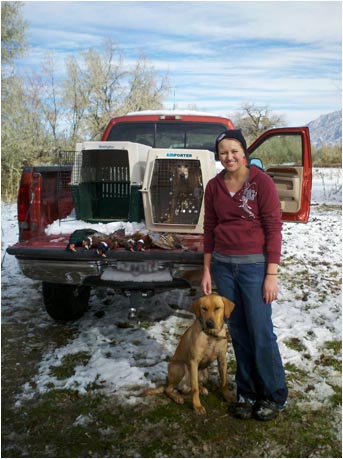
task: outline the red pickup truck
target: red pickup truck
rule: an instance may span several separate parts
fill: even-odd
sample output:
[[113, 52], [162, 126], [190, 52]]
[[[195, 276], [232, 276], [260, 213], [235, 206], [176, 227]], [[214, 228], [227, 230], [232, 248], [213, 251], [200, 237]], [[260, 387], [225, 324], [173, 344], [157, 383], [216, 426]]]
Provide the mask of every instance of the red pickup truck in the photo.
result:
[[[75, 152], [60, 156], [60, 165], [24, 167], [19, 187], [18, 205], [19, 242], [7, 248], [7, 252], [16, 257], [23, 273], [30, 278], [42, 281], [43, 300], [47, 311], [54, 319], [66, 321], [80, 318], [87, 308], [91, 288], [106, 286], [123, 293], [138, 291], [143, 294], [176, 288], [198, 288], [202, 272], [202, 240], [203, 194], [207, 181], [218, 172], [214, 149], [215, 138], [221, 131], [235, 127], [230, 119], [199, 112], [165, 111], [151, 111], [134, 113], [111, 119], [100, 142], [85, 142], [77, 144]], [[278, 189], [284, 221], [307, 222], [309, 216], [312, 179], [310, 139], [308, 127], [274, 129], [266, 132], [249, 147], [249, 162], [263, 168], [273, 179]], [[55, 222], [74, 221], [87, 230], [100, 221], [105, 225], [114, 222], [140, 222], [153, 239], [178, 240], [179, 244], [164, 247], [160, 244], [152, 244], [143, 250], [135, 250], [124, 245], [115, 247], [102, 257], [96, 249], [87, 250], [83, 247], [67, 250], [71, 235], [66, 232], [47, 233], [47, 227]], [[192, 191], [177, 192], [182, 188], [177, 180], [178, 174], [186, 161], [189, 176], [194, 178]]]

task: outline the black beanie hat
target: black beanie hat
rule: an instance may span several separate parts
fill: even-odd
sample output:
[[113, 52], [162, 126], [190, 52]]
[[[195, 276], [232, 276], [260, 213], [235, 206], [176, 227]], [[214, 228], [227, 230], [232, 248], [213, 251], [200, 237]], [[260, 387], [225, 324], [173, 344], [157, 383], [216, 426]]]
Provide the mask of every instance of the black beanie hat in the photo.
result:
[[247, 148], [246, 142], [241, 130], [239, 129], [233, 129], [231, 130], [227, 130], [218, 135], [217, 140], [216, 138], [215, 149], [216, 155], [218, 158], [218, 146], [219, 142], [226, 138], [230, 139], [234, 139], [240, 142], [243, 148], [244, 152], [246, 152]]

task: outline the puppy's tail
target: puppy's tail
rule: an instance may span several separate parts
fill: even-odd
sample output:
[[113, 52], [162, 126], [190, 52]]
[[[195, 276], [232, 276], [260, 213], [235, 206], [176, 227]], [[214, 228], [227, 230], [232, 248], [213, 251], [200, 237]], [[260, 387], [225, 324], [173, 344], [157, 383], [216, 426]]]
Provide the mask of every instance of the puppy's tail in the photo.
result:
[[160, 387], [148, 389], [140, 394], [139, 396], [142, 397], [148, 396], [155, 395], [159, 394], [164, 393], [164, 386], [160, 386]]

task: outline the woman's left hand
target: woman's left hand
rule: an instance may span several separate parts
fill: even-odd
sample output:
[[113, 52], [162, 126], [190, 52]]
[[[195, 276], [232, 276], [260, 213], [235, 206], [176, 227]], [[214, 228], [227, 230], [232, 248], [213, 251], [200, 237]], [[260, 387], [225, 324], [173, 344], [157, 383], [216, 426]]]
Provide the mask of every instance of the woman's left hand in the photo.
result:
[[277, 275], [266, 275], [265, 278], [263, 288], [263, 296], [266, 303], [272, 303], [272, 301], [276, 300], [279, 292], [278, 281]]

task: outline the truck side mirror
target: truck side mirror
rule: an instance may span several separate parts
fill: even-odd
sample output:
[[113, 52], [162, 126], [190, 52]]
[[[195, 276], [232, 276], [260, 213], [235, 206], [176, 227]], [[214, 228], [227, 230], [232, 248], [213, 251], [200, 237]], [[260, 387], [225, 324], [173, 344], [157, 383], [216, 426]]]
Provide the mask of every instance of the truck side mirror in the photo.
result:
[[261, 159], [257, 158], [252, 158], [249, 160], [249, 164], [252, 165], [256, 166], [263, 170], [264, 170], [263, 164]]

